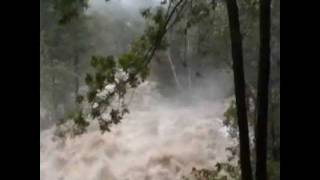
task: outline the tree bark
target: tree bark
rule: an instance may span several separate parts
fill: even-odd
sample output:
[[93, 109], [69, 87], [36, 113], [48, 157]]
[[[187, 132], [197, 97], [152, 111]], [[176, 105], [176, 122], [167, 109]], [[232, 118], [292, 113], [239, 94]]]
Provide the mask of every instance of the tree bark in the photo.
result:
[[233, 63], [234, 79], [234, 84], [236, 100], [237, 111], [237, 115], [239, 130], [240, 153], [240, 157], [241, 175], [242, 180], [252, 180], [252, 170], [250, 160], [250, 151], [249, 136], [248, 125], [247, 112], [245, 92], [245, 84], [244, 73], [243, 60], [242, 39], [240, 31], [240, 27], [239, 18], [238, 8], [236, 0], [226, 0], [227, 4], [228, 17], [229, 21], [229, 25], [231, 41], [231, 47]]
[[[189, 61], [189, 57], [190, 43], [188, 37], [188, 31], [190, 27], [190, 23], [188, 18], [187, 18], [185, 30], [184, 35], [185, 40], [184, 44], [185, 42], [184, 60], [187, 70], [187, 82], [189, 90], [191, 90], [192, 86], [192, 76], [191, 65], [191, 61]], [[187, 14], [191, 14], [192, 8], [192, 0], [189, 2], [190, 6], [187, 10]]]
[[276, 160], [278, 160], [278, 156], [276, 142], [276, 134], [275, 119], [273, 119], [269, 122], [271, 123], [270, 128], [271, 142], [272, 150], [271, 148], [272, 153], [271, 151], [272, 155], [272, 160], [278, 161]]
[[[167, 49], [166, 54], [167, 52], [167, 57], [169, 62], [173, 77], [174, 77], [175, 82], [177, 89], [178, 90], [180, 90], [178, 91], [182, 90], [182, 87], [177, 75], [176, 69], [171, 57], [171, 50], [170, 45]], [[171, 32], [170, 29], [167, 33], [168, 41], [171, 42]]]
[[256, 153], [256, 180], [267, 180], [267, 144], [268, 120], [267, 122], [268, 116], [268, 103], [269, 87], [270, 65], [270, 29], [271, 19], [270, 15], [271, 7], [271, 0], [261, 0], [260, 3], [260, 54], [259, 67], [258, 78], [257, 113], [257, 130]]
[[75, 51], [75, 56], [73, 64], [74, 68], [74, 73], [75, 77], [74, 79], [75, 83], [75, 87], [74, 91], [75, 97], [77, 97], [79, 90], [79, 83], [80, 85], [79, 80], [79, 53], [78, 55], [77, 51]]
[[[51, 93], [50, 92], [51, 97], [52, 109], [51, 114], [49, 118], [50, 118], [50, 122], [53, 123], [56, 121], [58, 109], [58, 102], [56, 96], [57, 96], [56, 91], [56, 76], [54, 71], [53, 71], [50, 73], [51, 77], [51, 84], [50, 82], [51, 90], [50, 89]], [[55, 67], [55, 63], [53, 58], [52, 60], [51, 58], [50, 63], [51, 68], [53, 68]]]
[[177, 89], [180, 90], [182, 89], [180, 82], [178, 79], [174, 64], [173, 63], [171, 56], [170, 49], [169, 47], [167, 50], [167, 55], [170, 66], [175, 82]]
[[188, 28], [187, 24], [185, 29], [184, 36], [184, 41], [185, 39], [184, 46], [185, 46], [184, 49], [184, 66], [186, 67], [187, 71], [187, 81], [188, 89], [191, 90], [192, 83], [191, 80], [191, 65], [188, 59], [189, 52], [189, 48], [188, 33]]

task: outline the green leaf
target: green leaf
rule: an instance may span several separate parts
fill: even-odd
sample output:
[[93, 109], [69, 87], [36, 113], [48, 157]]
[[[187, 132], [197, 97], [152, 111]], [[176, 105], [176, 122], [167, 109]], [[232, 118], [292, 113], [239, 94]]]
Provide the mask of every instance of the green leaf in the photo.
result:
[[162, 24], [164, 20], [163, 13], [163, 8], [158, 8], [156, 13], [153, 17], [154, 22], [157, 24], [161, 25]]
[[91, 61], [90, 60], [91, 66], [94, 66], [92, 67], [97, 68], [99, 63], [98, 57], [96, 56], [92, 56]]
[[134, 54], [132, 53], [128, 53], [124, 54], [120, 57], [118, 61], [120, 66], [121, 66], [121, 69], [122, 67], [125, 71], [129, 69], [128, 68], [132, 67], [132, 66], [134, 63], [135, 59], [136, 59]]
[[140, 76], [143, 81], [147, 78], [150, 73], [150, 69], [146, 67], [147, 68], [142, 69], [140, 72]]
[[85, 78], [85, 83], [90, 87], [91, 87], [93, 83], [93, 79], [92, 75], [88, 73]]
[[104, 82], [106, 78], [106, 76], [99, 72], [97, 72], [95, 76], [96, 78], [95, 77], [96, 83], [96, 87], [97, 85], [98, 89], [102, 89], [104, 86]]
[[90, 91], [87, 93], [87, 95], [88, 102], [91, 102], [89, 103], [93, 102], [94, 98], [95, 100], [96, 95], [96, 91], [94, 90]]
[[101, 60], [102, 68], [104, 71], [109, 71], [113, 69], [114, 67], [115, 69], [116, 62], [115, 64], [114, 57], [112, 56], [107, 56], [106, 58], [102, 58], [101, 56]]
[[92, 109], [91, 112], [92, 117], [95, 118], [100, 116], [101, 114], [99, 110], [100, 109]]
[[149, 18], [151, 14], [150, 9], [151, 8], [145, 8], [147, 9], [142, 9], [141, 11], [141, 15], [145, 18]]
[[78, 95], [76, 98], [76, 102], [79, 104], [81, 104], [84, 99], [85, 98], [81, 95]]

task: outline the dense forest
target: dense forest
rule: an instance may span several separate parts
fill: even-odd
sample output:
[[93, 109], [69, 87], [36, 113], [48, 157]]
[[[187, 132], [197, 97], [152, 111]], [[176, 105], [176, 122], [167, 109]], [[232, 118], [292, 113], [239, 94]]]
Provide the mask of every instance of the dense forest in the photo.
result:
[[75, 0], [40, 0], [40, 180], [47, 180], [123, 180], [238, 180], [280, 180], [280, 0]]

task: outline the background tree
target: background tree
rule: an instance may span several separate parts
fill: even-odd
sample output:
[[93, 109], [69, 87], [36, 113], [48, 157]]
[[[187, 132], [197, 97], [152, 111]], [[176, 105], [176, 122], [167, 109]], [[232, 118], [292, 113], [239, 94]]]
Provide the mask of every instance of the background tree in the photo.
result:
[[258, 84], [257, 107], [257, 132], [256, 153], [257, 151], [256, 179], [267, 180], [267, 150], [268, 114], [268, 108], [269, 86], [270, 64], [270, 39], [271, 5], [271, 0], [261, 0], [260, 3], [260, 56], [259, 65]]
[[237, 4], [235, 0], [227, 0], [227, 5], [229, 21], [231, 42], [232, 49], [233, 67], [234, 79], [235, 91], [236, 103], [237, 115], [239, 130], [240, 154], [241, 173], [242, 179], [252, 180], [252, 173], [250, 155], [249, 133], [248, 126], [246, 101], [245, 88], [244, 69], [243, 65], [242, 44], [242, 39], [240, 29], [239, 17], [238, 8]]

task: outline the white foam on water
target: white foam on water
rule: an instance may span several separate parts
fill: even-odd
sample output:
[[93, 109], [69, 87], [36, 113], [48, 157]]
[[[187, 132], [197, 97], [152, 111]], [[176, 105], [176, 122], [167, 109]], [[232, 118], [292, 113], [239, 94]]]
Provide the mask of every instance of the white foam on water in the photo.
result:
[[222, 115], [225, 109], [223, 102], [207, 102], [203, 101], [187, 105], [183, 105], [183, 103], [175, 103], [168, 101], [161, 101], [162, 97], [153, 90], [150, 85], [144, 85], [139, 88], [132, 103], [130, 105], [130, 114], [122, 120], [121, 124], [113, 127], [110, 133], [101, 134], [98, 130], [92, 130], [82, 136], [62, 142], [52, 140], [53, 128], [42, 132], [40, 141], [41, 145], [40, 150], [40, 180], [176, 180], [181, 179], [181, 176], [190, 172], [192, 167], [203, 168], [211, 168], [218, 161], [224, 161], [226, 154], [225, 148], [231, 144], [222, 125]]

